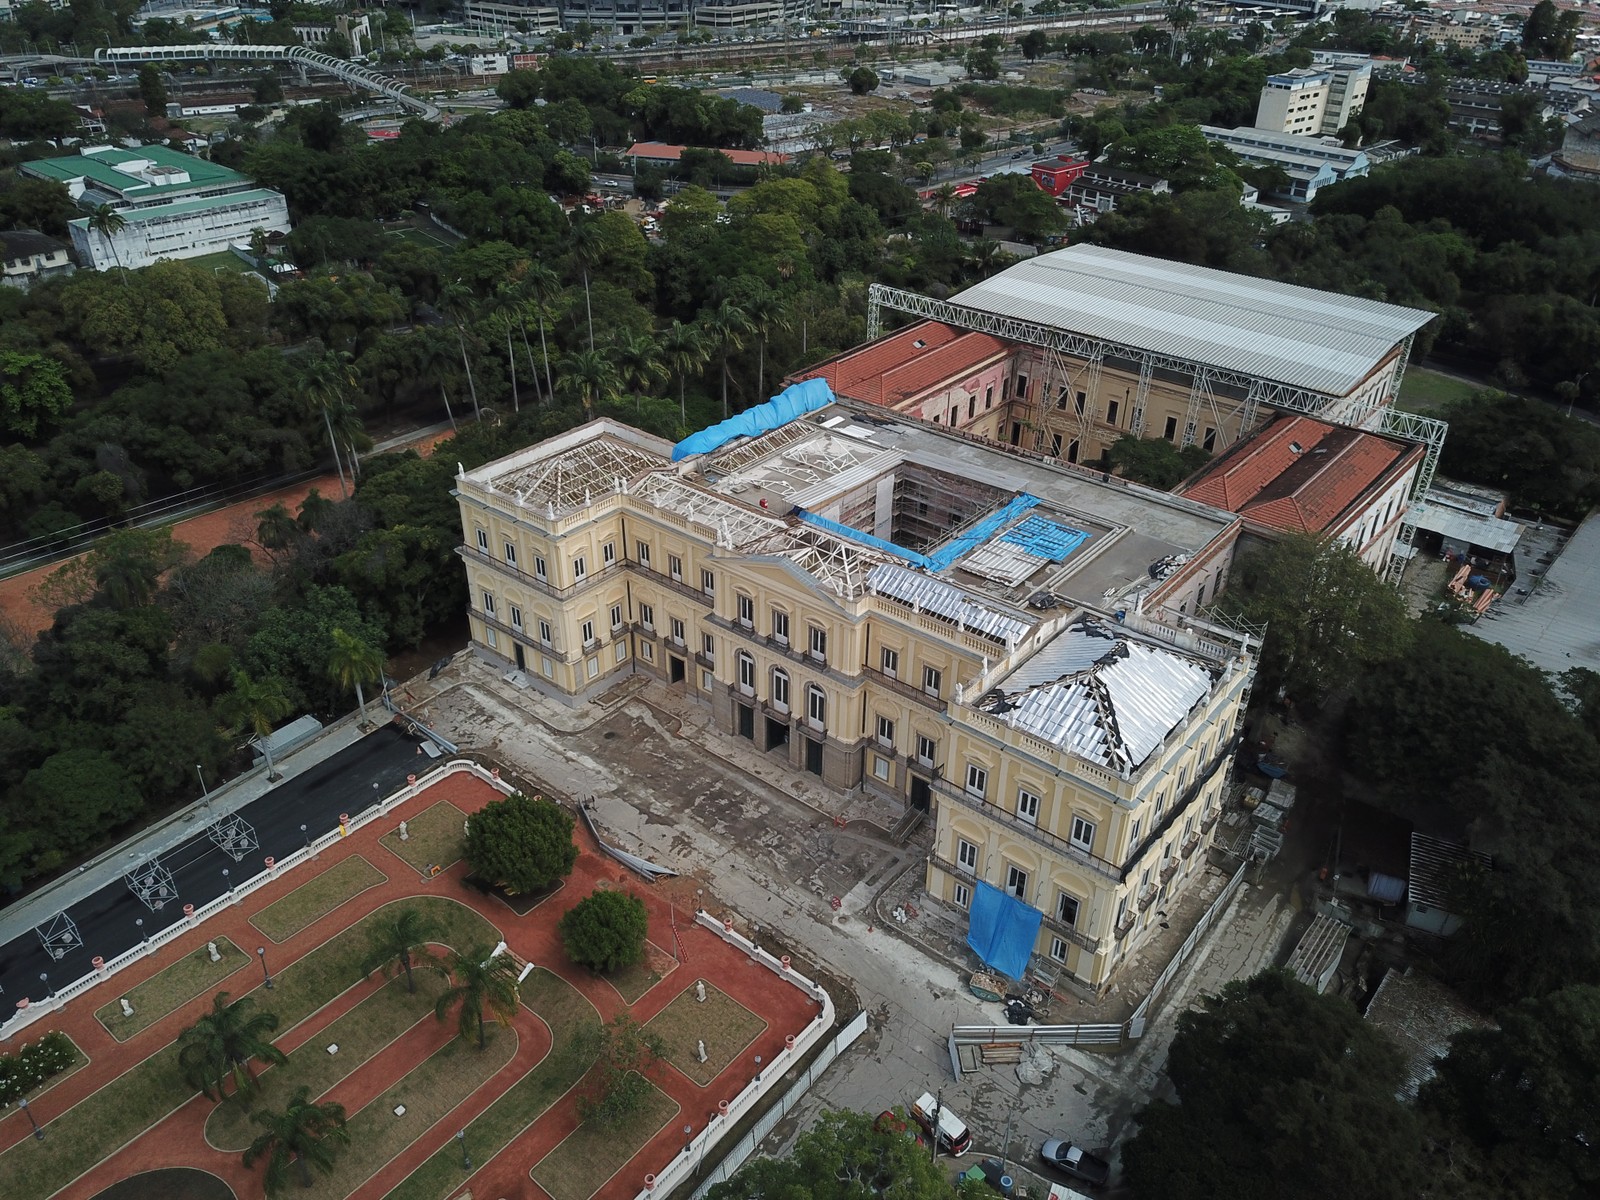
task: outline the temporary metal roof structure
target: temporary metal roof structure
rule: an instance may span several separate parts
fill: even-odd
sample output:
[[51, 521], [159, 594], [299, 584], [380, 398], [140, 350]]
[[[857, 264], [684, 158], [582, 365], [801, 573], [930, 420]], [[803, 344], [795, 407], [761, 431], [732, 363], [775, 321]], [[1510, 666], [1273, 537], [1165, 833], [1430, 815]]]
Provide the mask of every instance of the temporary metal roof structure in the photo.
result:
[[868, 587], [873, 593], [894, 599], [911, 606], [914, 610], [931, 614], [969, 631], [1006, 643], [1021, 641], [1032, 627], [1030, 622], [1010, 615], [980, 600], [972, 594], [942, 580], [892, 563], [886, 563], [875, 568], [868, 578]]
[[1450, 912], [1452, 903], [1452, 890], [1456, 883], [1455, 876], [1463, 866], [1469, 864], [1486, 869], [1492, 867], [1492, 858], [1486, 854], [1449, 841], [1413, 832], [1410, 841], [1409, 877], [1407, 881], [1410, 903]]
[[1073, 331], [1111, 343], [1335, 395], [1344, 395], [1366, 377], [1397, 345], [1434, 318], [1428, 312], [1084, 244], [1029, 259], [953, 297], [953, 305]]

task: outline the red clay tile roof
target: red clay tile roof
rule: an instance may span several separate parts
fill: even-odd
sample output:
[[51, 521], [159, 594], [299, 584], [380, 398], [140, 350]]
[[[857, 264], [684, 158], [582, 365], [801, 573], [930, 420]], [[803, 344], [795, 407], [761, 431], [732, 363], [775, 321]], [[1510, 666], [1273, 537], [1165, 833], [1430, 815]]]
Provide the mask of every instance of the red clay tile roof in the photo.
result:
[[1316, 534], [1329, 531], [1352, 505], [1402, 463], [1418, 453], [1417, 448], [1356, 429], [1332, 425], [1302, 416], [1280, 416], [1255, 436], [1228, 451], [1180, 493], [1186, 497], [1240, 514], [1252, 523], [1287, 532]]
[[836, 395], [891, 408], [923, 394], [936, 385], [959, 378], [1010, 351], [1009, 343], [983, 333], [961, 331], [936, 321], [924, 321], [859, 349], [848, 352], [797, 374], [796, 379], [825, 378]]
[[[686, 146], [653, 142], [638, 142], [629, 147], [624, 157], [642, 158], [652, 161], [679, 161]], [[735, 165], [753, 166], [787, 163], [790, 155], [778, 152], [724, 149], [719, 151]]]

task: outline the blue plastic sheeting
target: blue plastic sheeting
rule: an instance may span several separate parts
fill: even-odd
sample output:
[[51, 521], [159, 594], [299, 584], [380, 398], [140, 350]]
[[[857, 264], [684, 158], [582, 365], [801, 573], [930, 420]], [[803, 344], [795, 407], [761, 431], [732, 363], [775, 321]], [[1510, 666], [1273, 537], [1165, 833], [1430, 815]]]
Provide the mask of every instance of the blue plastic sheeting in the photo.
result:
[[1039, 498], [1023, 493], [994, 513], [985, 518], [927, 558], [927, 569], [937, 571], [944, 569], [974, 549], [988, 541], [999, 528], [1011, 522], [1042, 502]]
[[900, 558], [913, 565], [927, 569], [933, 569], [933, 560], [922, 554], [906, 549], [886, 540], [798, 508], [793, 514], [800, 520], [833, 534], [874, 548]]
[[1021, 900], [986, 883], [977, 882], [971, 905], [968, 943], [986, 965], [1016, 981], [1024, 978], [1043, 916], [1040, 910], [1030, 907]]
[[1406, 881], [1401, 879], [1374, 871], [1369, 874], [1367, 889], [1368, 895], [1386, 904], [1398, 903], [1406, 892]]
[[709, 453], [740, 437], [756, 437], [834, 402], [835, 397], [825, 379], [815, 378], [792, 385], [772, 399], [708, 428], [690, 435], [674, 447], [671, 458], [674, 463], [692, 455]]
[[1032, 555], [1054, 562], [1061, 562], [1089, 539], [1089, 533], [1038, 517], [1030, 516], [1017, 526], [1003, 534], [1000, 541], [1017, 545]]

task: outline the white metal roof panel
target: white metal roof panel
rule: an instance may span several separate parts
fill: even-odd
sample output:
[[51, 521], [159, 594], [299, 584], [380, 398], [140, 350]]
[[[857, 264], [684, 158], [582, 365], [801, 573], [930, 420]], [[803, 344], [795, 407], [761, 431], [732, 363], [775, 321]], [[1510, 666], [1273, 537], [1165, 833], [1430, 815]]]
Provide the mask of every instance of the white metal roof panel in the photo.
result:
[[911, 605], [918, 611], [925, 611], [950, 621], [963, 628], [989, 636], [1003, 642], [1021, 641], [1031, 627], [1030, 623], [998, 610], [959, 588], [941, 580], [898, 565], [885, 564], [875, 568], [868, 578], [868, 586], [874, 592]]
[[952, 302], [968, 308], [1071, 331], [1132, 348], [1335, 395], [1348, 393], [1378, 365], [1396, 344], [1431, 320], [1434, 313], [1088, 245], [1079, 245], [1029, 259], [957, 295]]

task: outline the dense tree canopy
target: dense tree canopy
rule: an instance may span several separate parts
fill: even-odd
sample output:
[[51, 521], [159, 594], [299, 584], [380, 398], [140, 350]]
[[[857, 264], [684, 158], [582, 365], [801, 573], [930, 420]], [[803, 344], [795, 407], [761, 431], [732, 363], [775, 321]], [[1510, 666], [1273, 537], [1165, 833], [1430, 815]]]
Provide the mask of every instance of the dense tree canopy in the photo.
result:
[[609, 973], [637, 963], [643, 958], [648, 924], [647, 910], [642, 900], [630, 894], [612, 890], [597, 890], [563, 914], [557, 928], [568, 956], [576, 963], [602, 973]]
[[488, 804], [471, 818], [464, 854], [474, 874], [514, 893], [538, 891], [564, 878], [572, 869], [579, 853], [573, 838], [574, 819], [560, 805], [517, 792]]

